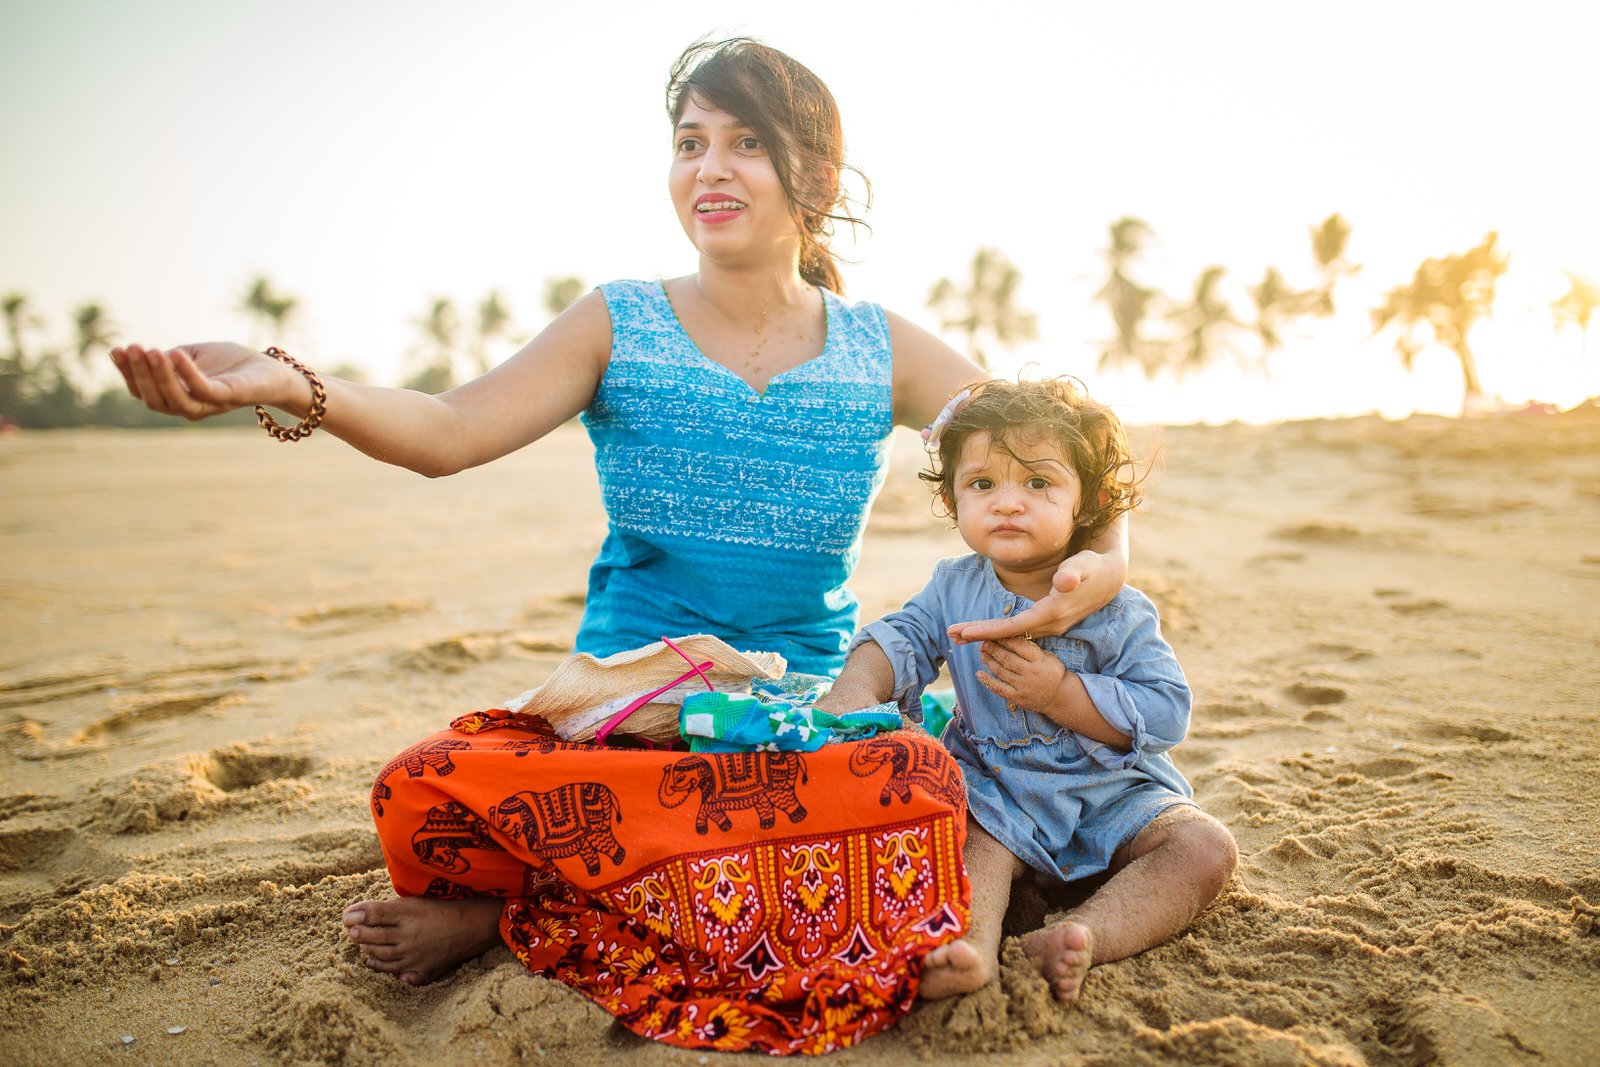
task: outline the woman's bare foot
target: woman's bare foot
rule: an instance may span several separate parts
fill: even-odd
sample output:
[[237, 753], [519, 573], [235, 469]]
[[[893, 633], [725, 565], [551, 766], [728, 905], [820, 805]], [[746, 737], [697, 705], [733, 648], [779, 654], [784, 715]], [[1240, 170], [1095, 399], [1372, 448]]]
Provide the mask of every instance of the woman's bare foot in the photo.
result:
[[1064, 1002], [1076, 1001], [1081, 993], [1083, 982], [1093, 962], [1093, 933], [1082, 923], [1068, 921], [1028, 934], [1022, 940], [1023, 951], [1036, 962], [1057, 999]]
[[918, 991], [919, 998], [933, 1000], [976, 991], [988, 983], [994, 976], [996, 961], [985, 961], [979, 951], [964, 938], [931, 950], [924, 958], [924, 971]]
[[342, 916], [349, 938], [360, 946], [369, 968], [396, 975], [400, 982], [415, 986], [430, 983], [459, 964], [500, 944], [499, 921], [505, 901], [491, 896], [448, 900], [413, 896], [380, 901], [362, 901], [348, 907]]

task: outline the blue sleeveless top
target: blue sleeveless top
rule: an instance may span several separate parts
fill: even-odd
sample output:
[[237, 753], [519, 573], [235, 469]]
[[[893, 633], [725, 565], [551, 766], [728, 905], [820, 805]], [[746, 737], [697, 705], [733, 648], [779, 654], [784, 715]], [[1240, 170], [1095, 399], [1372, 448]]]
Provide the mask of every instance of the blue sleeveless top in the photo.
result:
[[890, 341], [883, 310], [870, 302], [850, 305], [824, 289], [827, 336], [822, 354], [775, 377], [759, 395], [739, 376], [701, 353], [680, 325], [660, 282], [616, 281], [602, 286], [614, 330], [610, 361], [594, 399], [582, 416], [593, 444], [610, 529], [592, 569], [577, 649], [600, 657], [685, 633], [709, 632], [739, 649], [779, 652], [794, 672], [836, 674], [857, 620], [857, 599], [843, 586], [857, 563], [868, 509], [884, 481], [893, 421]]

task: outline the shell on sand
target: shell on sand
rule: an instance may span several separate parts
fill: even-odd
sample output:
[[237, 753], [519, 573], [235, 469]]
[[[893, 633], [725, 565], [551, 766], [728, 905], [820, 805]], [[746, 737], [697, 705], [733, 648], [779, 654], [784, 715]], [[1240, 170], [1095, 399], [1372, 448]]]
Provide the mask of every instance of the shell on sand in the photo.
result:
[[[703, 675], [719, 690], [742, 688], [753, 678], [776, 679], [783, 676], [787, 662], [777, 653], [737, 650], [713, 635], [695, 634], [671, 639], [684, 656], [663, 641], [601, 658], [585, 653], [573, 654], [559, 665], [544, 684], [506, 703], [510, 711], [541, 716], [566, 740], [589, 741], [611, 712], [595, 714], [597, 708], [674, 684], [694, 665], [710, 662]], [[618, 730], [659, 743], [678, 738], [679, 702], [654, 702], [639, 707]], [[691, 675], [688, 683], [699, 684], [699, 678]]]

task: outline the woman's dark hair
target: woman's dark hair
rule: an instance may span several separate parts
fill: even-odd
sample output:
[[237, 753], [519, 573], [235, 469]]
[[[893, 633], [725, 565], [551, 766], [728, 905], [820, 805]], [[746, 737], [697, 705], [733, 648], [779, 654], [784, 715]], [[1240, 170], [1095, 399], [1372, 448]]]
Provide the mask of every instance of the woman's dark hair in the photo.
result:
[[1080, 496], [1069, 551], [1079, 551], [1118, 516], [1135, 509], [1142, 500], [1139, 475], [1122, 425], [1110, 408], [1089, 398], [1078, 380], [1065, 376], [1038, 381], [1016, 382], [989, 379], [970, 388], [970, 397], [944, 427], [932, 469], [918, 474], [930, 487], [950, 518], [954, 518], [955, 474], [965, 444], [974, 434], [987, 433], [992, 447], [1002, 449], [1021, 462], [1014, 446], [1027, 442], [1045, 441], [1060, 447], [1080, 482]]
[[[770, 157], [801, 232], [800, 273], [807, 282], [842, 294], [843, 286], [836, 259], [829, 247], [835, 221], [864, 225], [847, 207], [842, 185], [842, 172], [850, 169], [867, 185], [864, 174], [844, 162], [844, 143], [838, 106], [825, 84], [807, 68], [785, 54], [752, 38], [738, 37], [720, 41], [701, 41], [689, 46], [672, 66], [667, 87], [667, 109], [675, 127], [692, 95], [704, 105], [731, 115], [747, 126], [769, 147]], [[862, 206], [871, 199], [869, 184]]]

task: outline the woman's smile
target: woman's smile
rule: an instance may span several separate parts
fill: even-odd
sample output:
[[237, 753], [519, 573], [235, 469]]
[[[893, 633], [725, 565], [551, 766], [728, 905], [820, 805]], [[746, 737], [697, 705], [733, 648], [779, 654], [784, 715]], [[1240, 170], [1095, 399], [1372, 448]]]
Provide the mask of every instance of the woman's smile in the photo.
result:
[[718, 193], [706, 193], [695, 200], [695, 212], [700, 221], [711, 224], [719, 224], [738, 218], [748, 207], [742, 200]]

